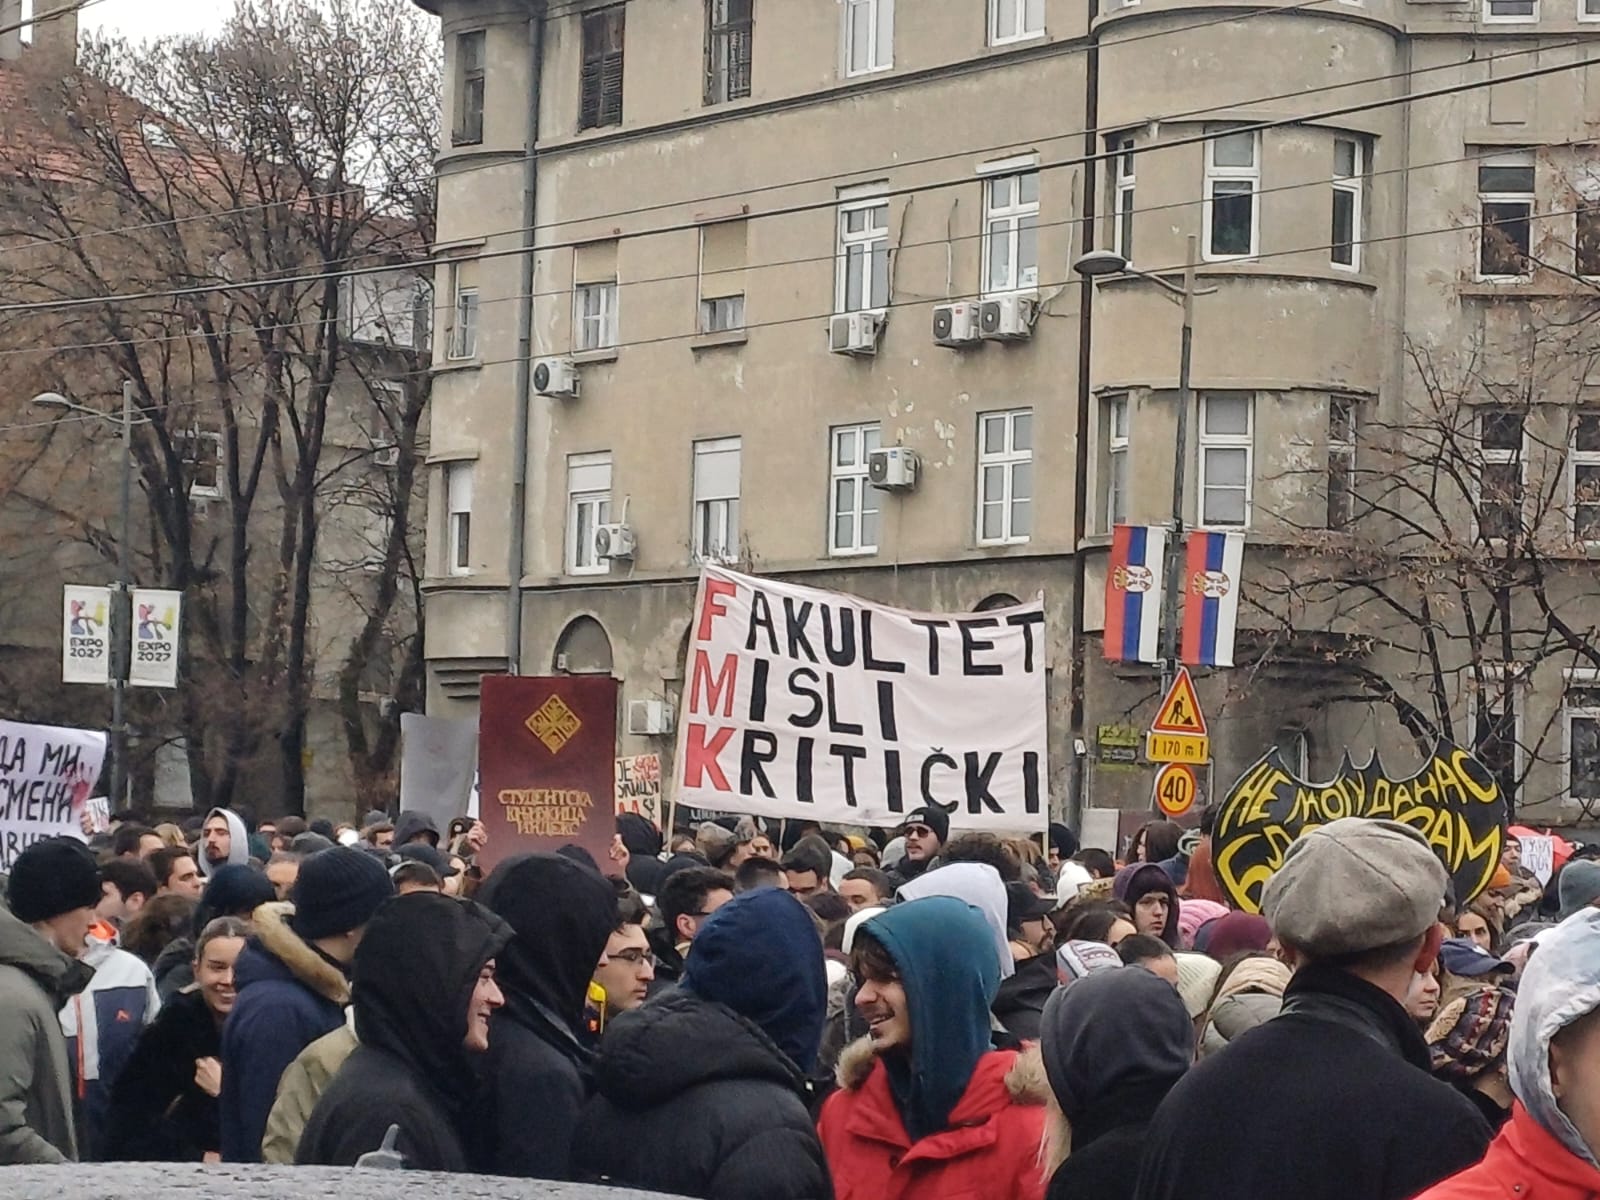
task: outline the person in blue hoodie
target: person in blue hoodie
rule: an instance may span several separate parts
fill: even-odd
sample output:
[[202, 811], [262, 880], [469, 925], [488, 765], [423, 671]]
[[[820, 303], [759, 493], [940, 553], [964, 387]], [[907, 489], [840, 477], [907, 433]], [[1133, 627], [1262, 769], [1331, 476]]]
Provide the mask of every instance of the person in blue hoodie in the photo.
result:
[[814, 1064], [825, 1021], [827, 987], [822, 944], [810, 915], [798, 900], [774, 888], [740, 894], [713, 914], [700, 931], [679, 987], [635, 1010], [618, 1015], [605, 1032], [594, 1071], [597, 1093], [583, 1111], [573, 1149], [578, 1177], [707, 1200], [833, 1200], [833, 1191], [824, 1155], [809, 1114], [806, 1073]]

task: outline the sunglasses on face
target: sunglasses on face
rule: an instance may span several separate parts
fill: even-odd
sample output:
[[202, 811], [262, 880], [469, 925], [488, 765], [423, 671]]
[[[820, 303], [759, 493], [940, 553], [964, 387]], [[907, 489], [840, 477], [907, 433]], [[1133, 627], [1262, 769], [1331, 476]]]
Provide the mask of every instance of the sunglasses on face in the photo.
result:
[[931, 836], [933, 832], [928, 826], [921, 825], [907, 827], [905, 831], [905, 836], [910, 837], [922, 838]]

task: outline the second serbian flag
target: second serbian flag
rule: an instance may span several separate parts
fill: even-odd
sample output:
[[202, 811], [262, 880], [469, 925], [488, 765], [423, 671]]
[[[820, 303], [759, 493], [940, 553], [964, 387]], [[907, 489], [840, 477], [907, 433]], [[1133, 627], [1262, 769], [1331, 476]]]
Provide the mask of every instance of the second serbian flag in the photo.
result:
[[1181, 636], [1181, 659], [1187, 665], [1229, 667], [1234, 666], [1234, 651], [1244, 544], [1244, 533], [1196, 531], [1188, 534], [1183, 582], [1184, 606]]

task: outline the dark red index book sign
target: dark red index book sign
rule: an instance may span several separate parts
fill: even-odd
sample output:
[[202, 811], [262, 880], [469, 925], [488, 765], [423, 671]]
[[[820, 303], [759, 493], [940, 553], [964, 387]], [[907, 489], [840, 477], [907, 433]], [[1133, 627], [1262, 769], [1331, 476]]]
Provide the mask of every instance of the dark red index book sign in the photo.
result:
[[586, 849], [605, 872], [610, 870], [608, 855], [616, 829], [614, 802], [618, 681], [607, 676], [484, 676], [481, 685], [479, 742], [480, 816], [490, 837], [478, 861], [486, 873], [505, 858], [532, 851], [552, 852], [572, 842]]

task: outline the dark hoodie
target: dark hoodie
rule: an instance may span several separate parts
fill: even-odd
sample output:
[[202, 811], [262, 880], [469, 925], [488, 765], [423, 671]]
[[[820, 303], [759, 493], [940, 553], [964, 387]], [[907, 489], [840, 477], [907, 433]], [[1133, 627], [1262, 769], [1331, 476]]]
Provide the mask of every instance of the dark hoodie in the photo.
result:
[[617, 817], [617, 830], [630, 854], [627, 875], [628, 880], [639, 892], [652, 897], [658, 893], [668, 871], [667, 865], [659, 857], [663, 844], [662, 834], [648, 819], [636, 813], [620, 813]]
[[805, 1071], [815, 1059], [826, 1012], [826, 977], [821, 943], [809, 914], [797, 900], [773, 888], [738, 895], [709, 918], [698, 937], [680, 989], [614, 1019], [606, 1031], [595, 1071], [598, 1093], [585, 1109], [575, 1141], [574, 1162], [582, 1176], [621, 1185], [711, 1200], [828, 1200], [833, 1194], [827, 1165], [809, 1115]]
[[349, 1166], [381, 1145], [391, 1124], [400, 1127], [396, 1147], [411, 1170], [469, 1172], [467, 1113], [479, 1076], [479, 1058], [465, 1047], [467, 1009], [484, 964], [499, 954], [512, 935], [508, 925], [478, 904], [424, 892], [390, 900], [372, 919], [354, 958], [352, 984], [357, 1046], [318, 1101], [304, 1129], [296, 1155], [297, 1164]]
[[1094, 974], [1056, 992], [1046, 1006], [1041, 1029], [1041, 1053], [1049, 1083], [1070, 1129], [1070, 1154], [1052, 1177], [1047, 1195], [1052, 1200], [1088, 1196], [1101, 1200], [1131, 1200], [1137, 1182], [1146, 1130], [1160, 1102], [1188, 1069], [1193, 1057], [1194, 1028], [1181, 999], [1171, 985], [1147, 970], [1126, 967]]
[[1152, 892], [1163, 892], [1169, 900], [1165, 927], [1158, 935], [1173, 950], [1180, 948], [1179, 913], [1179, 902], [1175, 886], [1171, 878], [1159, 864], [1153, 863], [1130, 864], [1120, 869], [1114, 878], [1113, 889], [1114, 898], [1125, 903], [1132, 911], [1140, 898]]
[[426, 835], [429, 844], [438, 847], [440, 840], [440, 832], [434, 819], [425, 813], [411, 811], [400, 813], [396, 821], [393, 846], [396, 851], [419, 835]]
[[507, 1004], [493, 1017], [488, 1077], [478, 1102], [477, 1129], [490, 1142], [481, 1152], [487, 1168], [498, 1174], [543, 1179], [568, 1179], [573, 1131], [589, 1089], [590, 1053], [584, 1044], [586, 990], [617, 919], [617, 899], [614, 885], [591, 869], [560, 855], [530, 854], [505, 860], [496, 868], [479, 893], [479, 900], [509, 924], [516, 934], [499, 958], [498, 979]]

